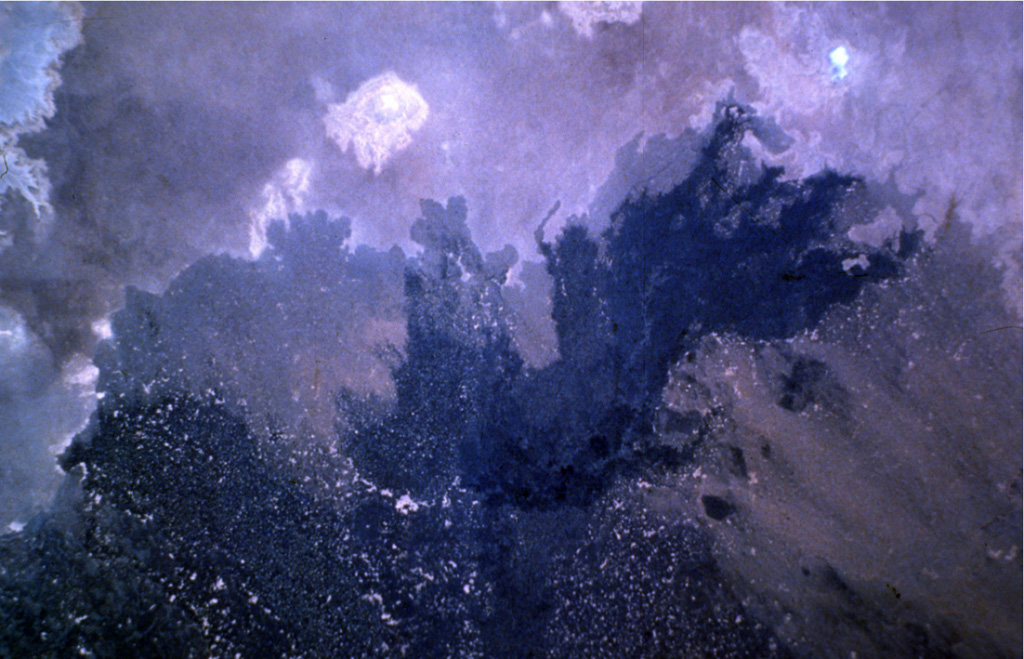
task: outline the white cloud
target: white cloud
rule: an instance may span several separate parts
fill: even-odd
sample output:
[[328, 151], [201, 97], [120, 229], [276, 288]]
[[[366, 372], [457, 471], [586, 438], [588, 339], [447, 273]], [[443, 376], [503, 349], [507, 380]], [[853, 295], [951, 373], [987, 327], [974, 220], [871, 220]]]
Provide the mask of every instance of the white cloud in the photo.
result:
[[347, 97], [345, 103], [329, 105], [324, 121], [327, 133], [344, 152], [352, 147], [359, 165], [365, 169], [372, 168], [375, 174], [379, 174], [391, 156], [407, 147], [412, 142], [412, 134], [423, 126], [429, 115], [429, 106], [419, 93], [416, 86], [405, 83], [394, 72], [387, 72], [365, 82]]
[[[16, 190], [31, 204], [39, 225], [50, 218], [49, 187], [45, 162], [27, 156], [17, 144], [20, 135], [43, 129], [45, 119], [52, 117], [56, 110], [53, 98], [61, 79], [57, 72], [62, 54], [81, 41], [81, 8], [74, 3], [6, 3], [0, 6], [0, 98], [0, 153], [4, 154], [0, 166], [0, 194], [10, 189]], [[0, 251], [11, 244], [4, 232], [0, 232]]]
[[287, 223], [290, 214], [302, 212], [311, 189], [312, 162], [298, 157], [288, 161], [263, 188], [260, 208], [251, 214], [249, 252], [255, 259], [266, 246], [266, 229], [272, 220], [282, 220]]

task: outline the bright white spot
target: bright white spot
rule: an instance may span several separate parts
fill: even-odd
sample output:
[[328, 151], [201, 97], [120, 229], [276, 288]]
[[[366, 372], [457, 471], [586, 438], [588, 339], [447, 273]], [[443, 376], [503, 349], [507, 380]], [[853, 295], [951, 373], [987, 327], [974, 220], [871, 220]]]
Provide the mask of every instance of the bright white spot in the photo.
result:
[[602, 23], [606, 24], [621, 23], [627, 25], [631, 25], [639, 21], [642, 13], [642, 2], [609, 1], [607, 2], [559, 2], [559, 10], [570, 19], [577, 34], [589, 39], [593, 37], [596, 26]]
[[32, 338], [28, 331], [20, 314], [5, 308], [0, 308], [0, 350], [9, 354], [18, 353], [30, 349]]
[[429, 113], [429, 107], [414, 85], [407, 84], [392, 72], [387, 72], [364, 83], [347, 97], [345, 103], [328, 105], [328, 114], [323, 118], [328, 136], [344, 151], [352, 147], [359, 165], [365, 169], [372, 169], [378, 175], [392, 155], [406, 148], [412, 142], [412, 133], [420, 129], [426, 121]]
[[9, 530], [16, 533], [22, 531], [24, 527], [23, 523], [16, 521], [12, 521], [8, 526]]
[[93, 390], [98, 379], [99, 371], [97, 367], [91, 363], [86, 363], [79, 368], [66, 374], [64, 379], [66, 384], [74, 386], [86, 387]]
[[848, 50], [843, 46], [838, 46], [829, 53], [829, 59], [832, 66], [832, 76], [834, 80], [839, 80], [845, 78], [847, 74], [846, 66], [850, 60], [850, 56]]
[[272, 220], [282, 220], [287, 223], [290, 214], [302, 211], [311, 188], [310, 180], [312, 175], [313, 165], [310, 161], [295, 157], [287, 162], [264, 187], [261, 196], [262, 206], [251, 214], [249, 252], [256, 259], [266, 246], [266, 229]]
[[103, 318], [92, 323], [91, 328], [94, 334], [101, 340], [109, 339], [113, 336], [111, 324], [109, 318]]
[[407, 494], [404, 494], [396, 501], [396, 508], [401, 514], [405, 515], [411, 512], [416, 512], [421, 505], [416, 502]]

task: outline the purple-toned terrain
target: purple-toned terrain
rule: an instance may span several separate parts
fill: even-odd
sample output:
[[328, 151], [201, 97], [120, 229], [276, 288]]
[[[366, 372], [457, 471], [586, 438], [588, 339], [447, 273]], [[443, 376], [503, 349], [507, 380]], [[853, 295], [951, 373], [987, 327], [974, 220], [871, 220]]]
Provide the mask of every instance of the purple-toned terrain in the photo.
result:
[[10, 3], [0, 9], [0, 657], [1021, 657], [1022, 642], [1022, 4], [558, 3]]

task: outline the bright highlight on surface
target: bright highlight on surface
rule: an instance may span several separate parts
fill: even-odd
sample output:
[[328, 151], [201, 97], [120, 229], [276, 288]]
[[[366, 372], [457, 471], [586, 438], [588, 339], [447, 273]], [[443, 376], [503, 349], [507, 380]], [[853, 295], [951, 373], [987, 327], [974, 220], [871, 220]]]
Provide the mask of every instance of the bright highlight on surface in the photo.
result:
[[578, 34], [588, 39], [592, 38], [599, 24], [609, 24], [621, 23], [627, 25], [632, 25], [639, 21], [642, 13], [642, 2], [610, 1], [608, 2], [559, 2], [559, 8], [571, 21], [574, 29]]
[[426, 121], [429, 113], [429, 107], [414, 85], [407, 84], [392, 72], [387, 72], [364, 83], [347, 97], [345, 103], [330, 105], [324, 120], [327, 134], [346, 152], [351, 144], [360, 167], [371, 169], [378, 175], [392, 155], [405, 148], [411, 143], [412, 133], [420, 129]]
[[845, 78], [848, 73], [846, 67], [850, 59], [849, 51], [843, 46], [839, 46], [829, 53], [829, 58], [832, 68], [832, 76], [834, 80], [839, 80]]

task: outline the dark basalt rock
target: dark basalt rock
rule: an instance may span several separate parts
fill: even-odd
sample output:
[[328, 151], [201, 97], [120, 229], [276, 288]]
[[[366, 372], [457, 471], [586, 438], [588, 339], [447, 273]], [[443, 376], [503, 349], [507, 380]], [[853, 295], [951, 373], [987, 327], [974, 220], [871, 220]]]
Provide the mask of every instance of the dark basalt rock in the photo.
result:
[[737, 511], [735, 505], [720, 497], [712, 495], [703, 495], [700, 499], [705, 512], [710, 518], [718, 521], [722, 521]]

